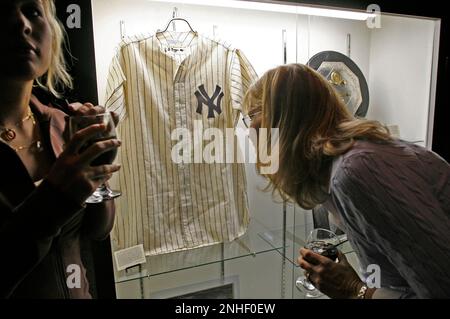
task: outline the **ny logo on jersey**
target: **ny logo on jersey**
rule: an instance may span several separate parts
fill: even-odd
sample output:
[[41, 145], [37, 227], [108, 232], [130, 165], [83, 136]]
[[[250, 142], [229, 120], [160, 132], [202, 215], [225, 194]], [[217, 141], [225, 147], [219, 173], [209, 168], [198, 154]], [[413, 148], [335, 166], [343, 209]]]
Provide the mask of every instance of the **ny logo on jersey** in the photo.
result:
[[[214, 93], [210, 98], [206, 91], [204, 85], [202, 84], [195, 93], [194, 93], [198, 101], [198, 106], [196, 111], [198, 114], [202, 114], [203, 105], [206, 105], [208, 108], [208, 118], [214, 118], [215, 116], [214, 111], [216, 111], [219, 116], [222, 112], [221, 106], [221, 102], [225, 94], [222, 92], [222, 88], [217, 85]], [[217, 98], [217, 103], [215, 104], [214, 102]]]

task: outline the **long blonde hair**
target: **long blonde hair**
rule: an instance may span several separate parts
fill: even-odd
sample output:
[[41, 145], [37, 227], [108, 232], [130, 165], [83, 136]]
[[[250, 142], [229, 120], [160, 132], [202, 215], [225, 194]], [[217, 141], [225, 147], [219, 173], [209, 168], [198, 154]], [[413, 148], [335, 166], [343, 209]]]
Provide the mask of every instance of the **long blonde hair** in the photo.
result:
[[45, 15], [49, 23], [52, 35], [52, 48], [50, 65], [48, 71], [43, 76], [36, 80], [36, 83], [40, 86], [46, 89], [59, 98], [60, 94], [56, 87], [64, 87], [73, 88], [73, 83], [72, 78], [68, 72], [63, 50], [64, 46], [65, 34], [64, 28], [56, 16], [56, 9], [54, 4], [54, 0], [42, 0], [42, 4], [45, 12]]
[[[267, 72], [248, 91], [244, 99], [244, 111], [248, 114], [256, 114], [261, 112], [255, 122], [255, 128], [279, 128], [279, 169], [275, 174], [263, 175], [269, 179], [268, 189], [279, 192], [283, 198], [293, 200], [305, 209], [310, 209], [326, 201], [332, 159], [348, 151], [358, 139], [364, 139], [376, 141], [389, 141], [391, 138], [388, 130], [378, 122], [355, 118], [347, 109], [331, 85], [318, 73], [307, 66], [299, 64], [291, 64], [278, 67]], [[258, 162], [257, 167], [259, 171], [262, 164]]]

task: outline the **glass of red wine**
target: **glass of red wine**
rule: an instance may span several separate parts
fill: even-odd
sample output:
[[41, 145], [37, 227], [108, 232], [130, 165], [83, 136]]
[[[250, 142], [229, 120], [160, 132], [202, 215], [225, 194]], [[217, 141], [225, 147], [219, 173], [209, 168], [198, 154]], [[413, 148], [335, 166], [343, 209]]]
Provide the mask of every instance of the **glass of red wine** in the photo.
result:
[[[81, 148], [80, 152], [86, 149], [93, 144], [100, 141], [116, 138], [116, 130], [114, 121], [111, 113], [104, 113], [102, 114], [83, 116], [71, 116], [69, 119], [69, 133], [71, 137], [78, 131], [89, 126], [96, 124], [105, 124], [106, 128], [104, 132], [99, 133], [91, 139]], [[93, 194], [86, 200], [86, 203], [98, 203], [116, 198], [122, 194], [118, 191], [111, 190], [106, 184], [103, 184], [97, 188]], [[114, 148], [100, 155], [91, 162], [91, 166], [98, 166], [112, 164], [117, 155], [117, 148]]]
[[[317, 228], [312, 230], [307, 239], [305, 246], [306, 249], [309, 249], [316, 253], [329, 258], [335, 262], [338, 257], [338, 251], [337, 247], [340, 243], [338, 236], [333, 232], [329, 230], [321, 228]], [[307, 276], [303, 275], [297, 278], [296, 282], [296, 286], [300, 291], [304, 293], [307, 298], [318, 298], [324, 295], [308, 280]]]

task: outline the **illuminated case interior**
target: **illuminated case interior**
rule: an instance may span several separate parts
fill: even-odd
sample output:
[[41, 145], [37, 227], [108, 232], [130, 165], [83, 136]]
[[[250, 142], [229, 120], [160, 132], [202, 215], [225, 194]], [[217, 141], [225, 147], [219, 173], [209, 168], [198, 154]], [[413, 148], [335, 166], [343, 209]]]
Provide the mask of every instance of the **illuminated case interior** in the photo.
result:
[[[440, 20], [434, 18], [393, 15], [381, 12], [380, 16], [369, 16], [368, 12], [328, 11], [321, 7], [316, 11], [292, 3], [248, 1], [198, 1], [96, 0], [92, 2], [94, 38], [99, 102], [103, 105], [109, 64], [122, 37], [145, 33], [153, 33], [164, 28], [173, 16], [185, 18], [196, 32], [220, 39], [243, 51], [259, 75], [272, 68], [285, 63], [306, 63], [317, 53], [330, 50], [339, 52], [349, 57], [359, 66], [368, 83], [370, 102], [366, 118], [380, 121], [401, 138], [429, 148], [432, 144], [440, 29]], [[248, 164], [246, 169], [250, 210], [252, 222], [246, 235], [232, 242], [171, 254], [149, 257], [146, 264], [123, 271], [116, 271], [116, 289], [118, 298], [172, 298], [233, 283], [233, 297], [238, 298], [303, 298], [293, 283], [302, 270], [296, 266], [297, 254], [313, 224], [312, 213], [291, 204], [284, 205], [281, 201], [261, 191], [267, 183], [255, 173], [254, 164]], [[169, 30], [185, 31], [189, 28], [183, 21], [169, 24]], [[357, 268], [357, 261], [350, 247], [345, 247], [354, 263]]]

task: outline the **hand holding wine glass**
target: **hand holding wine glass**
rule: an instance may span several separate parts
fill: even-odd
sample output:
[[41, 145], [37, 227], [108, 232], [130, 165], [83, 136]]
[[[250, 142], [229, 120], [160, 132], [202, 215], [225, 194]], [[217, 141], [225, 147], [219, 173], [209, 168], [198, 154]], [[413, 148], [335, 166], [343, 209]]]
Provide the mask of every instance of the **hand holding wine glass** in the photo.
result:
[[[100, 167], [112, 164], [117, 154], [117, 147], [101, 149], [101, 146], [106, 142], [116, 141], [116, 133], [114, 120], [111, 113], [100, 114], [81, 116], [73, 116], [69, 118], [69, 134], [74, 137], [77, 133], [77, 132], [93, 125], [103, 125], [105, 129], [87, 139], [78, 151], [80, 153], [97, 153], [97, 156], [90, 161], [90, 166], [95, 167]], [[86, 201], [86, 203], [98, 203], [115, 198], [121, 195], [120, 192], [111, 190], [103, 183]]]
[[58, 157], [47, 175], [46, 180], [68, 198], [72, 199], [73, 203], [83, 204], [88, 197], [102, 184], [111, 178], [112, 174], [120, 170], [120, 165], [111, 164], [94, 167], [91, 166], [91, 162], [104, 152], [112, 149], [116, 149], [121, 145], [120, 141], [113, 139], [97, 142], [86, 150], [79, 151], [85, 146], [86, 142], [106, 130], [106, 125], [102, 124], [96, 124], [80, 130], [75, 133], [68, 142], [64, 150]]
[[299, 290], [306, 293], [306, 298], [316, 298], [325, 294], [331, 298], [356, 298], [359, 290], [364, 283], [356, 272], [347, 260], [344, 254], [336, 248], [348, 240], [341, 240], [331, 231], [324, 229], [314, 229], [309, 236], [306, 243], [305, 248], [301, 249], [298, 261], [299, 265], [305, 270], [305, 275], [297, 278], [296, 285]]
[[[339, 243], [339, 239], [335, 233], [326, 229], [318, 228], [312, 230], [308, 237], [306, 241], [305, 248], [310, 250], [317, 254], [321, 255], [328, 258], [333, 262], [337, 259], [338, 255], [338, 251], [336, 247]], [[300, 291], [305, 292], [307, 298], [315, 298], [319, 297], [323, 295], [314, 285], [309, 279], [307, 275], [303, 275], [298, 277], [296, 281], [296, 286]]]

